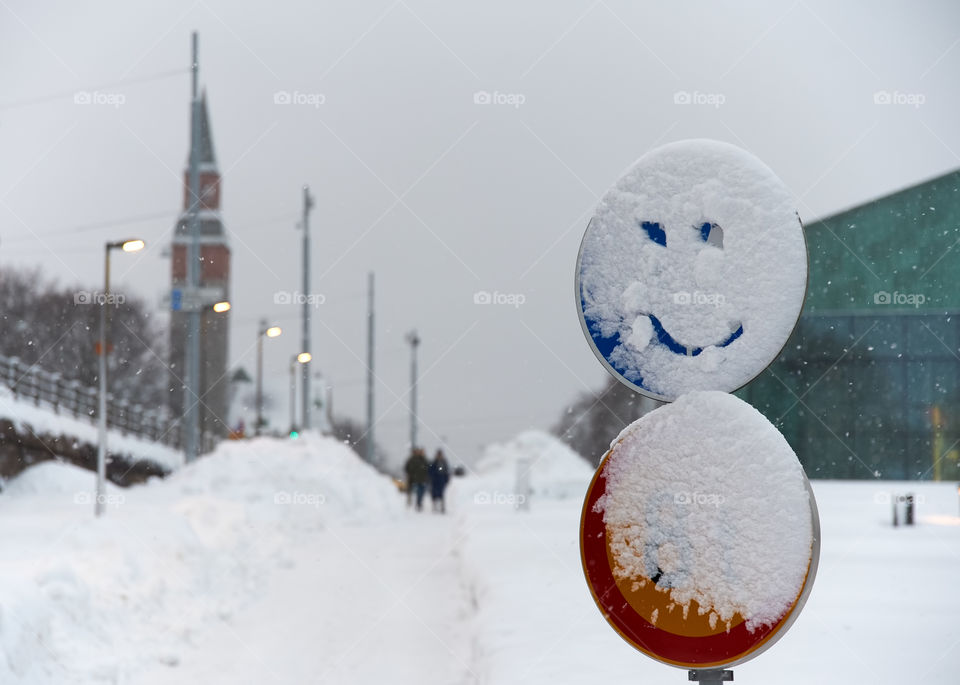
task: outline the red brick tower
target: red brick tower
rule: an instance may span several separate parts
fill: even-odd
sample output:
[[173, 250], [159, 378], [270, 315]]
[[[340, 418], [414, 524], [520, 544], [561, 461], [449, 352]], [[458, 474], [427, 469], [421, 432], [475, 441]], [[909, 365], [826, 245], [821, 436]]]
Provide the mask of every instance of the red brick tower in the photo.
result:
[[[175, 416], [182, 416], [186, 409], [184, 402], [185, 365], [184, 360], [187, 331], [187, 308], [192, 305], [201, 307], [200, 376], [200, 429], [204, 447], [208, 447], [211, 438], [227, 436], [229, 428], [227, 424], [229, 378], [227, 372], [228, 352], [229, 314], [213, 312], [213, 304], [220, 301], [229, 301], [230, 251], [220, 212], [221, 180], [215, 157], [205, 93], [203, 93], [201, 112], [199, 176], [200, 186], [200, 302], [189, 302], [173, 297], [170, 332], [170, 363], [171, 373], [170, 406]], [[171, 285], [173, 293], [184, 293], [187, 285], [187, 248], [190, 238], [188, 227], [189, 191], [189, 167], [184, 174], [183, 212], [178, 220], [172, 244], [172, 262]]]

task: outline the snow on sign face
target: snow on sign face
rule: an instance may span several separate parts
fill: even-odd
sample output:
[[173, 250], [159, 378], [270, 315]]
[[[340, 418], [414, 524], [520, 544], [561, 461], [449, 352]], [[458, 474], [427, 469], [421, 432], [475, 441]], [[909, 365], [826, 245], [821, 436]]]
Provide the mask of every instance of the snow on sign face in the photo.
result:
[[583, 237], [577, 268], [577, 293], [582, 325], [593, 350], [618, 379], [639, 392], [667, 401], [692, 390], [736, 390], [761, 372], [778, 355], [798, 319], [806, 290], [807, 256], [802, 227], [791, 196], [771, 170], [750, 154], [730, 144], [707, 140], [690, 140], [665, 145], [646, 154], [605, 194]]
[[622, 432], [600, 466], [588, 493], [581, 520], [581, 550], [585, 573], [597, 604], [615, 629], [634, 646], [660, 661], [688, 668], [726, 666], [742, 662], [773, 642], [799, 612], [813, 581], [819, 555], [819, 527], [815, 502], [798, 458], [776, 428], [751, 406], [726, 392], [692, 392], [647, 414]]

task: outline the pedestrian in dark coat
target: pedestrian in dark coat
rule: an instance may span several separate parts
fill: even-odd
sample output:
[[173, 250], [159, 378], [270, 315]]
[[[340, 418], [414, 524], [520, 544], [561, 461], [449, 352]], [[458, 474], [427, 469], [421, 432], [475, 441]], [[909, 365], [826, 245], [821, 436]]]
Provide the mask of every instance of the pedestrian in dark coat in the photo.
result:
[[408, 505], [410, 501], [410, 492], [415, 496], [417, 511], [422, 510], [422, 502], [430, 476], [430, 465], [423, 450], [418, 448], [414, 448], [404, 467], [407, 478], [408, 494]]
[[449, 465], [441, 449], [438, 449], [430, 466], [431, 495], [433, 506], [433, 510], [445, 513], [445, 508], [444, 493], [450, 477], [450, 470]]

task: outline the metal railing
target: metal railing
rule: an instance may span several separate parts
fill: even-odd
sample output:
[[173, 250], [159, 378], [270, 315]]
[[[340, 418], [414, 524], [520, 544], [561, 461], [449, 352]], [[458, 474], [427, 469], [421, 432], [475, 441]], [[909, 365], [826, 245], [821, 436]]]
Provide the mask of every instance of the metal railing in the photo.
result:
[[[0, 357], [0, 382], [11, 390], [16, 397], [32, 400], [36, 406], [47, 406], [57, 414], [65, 413], [79, 419], [85, 419], [96, 425], [98, 421], [98, 388], [81, 385], [79, 381], [65, 379], [62, 374], [46, 371], [36, 366], [27, 364], [16, 357]], [[149, 408], [108, 394], [107, 401], [107, 427], [125, 434], [129, 434], [176, 448], [181, 448], [181, 432], [178, 419], [172, 417], [167, 407]]]

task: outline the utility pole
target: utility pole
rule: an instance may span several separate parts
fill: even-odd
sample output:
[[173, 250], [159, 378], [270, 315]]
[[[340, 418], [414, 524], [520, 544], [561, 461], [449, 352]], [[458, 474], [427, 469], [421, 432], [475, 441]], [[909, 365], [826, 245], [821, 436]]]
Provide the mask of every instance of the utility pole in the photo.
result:
[[418, 378], [417, 365], [417, 349], [421, 341], [415, 329], [407, 333], [406, 340], [411, 346], [411, 395], [410, 436], [411, 452], [417, 448], [417, 426], [418, 422], [417, 407], [417, 382]]
[[375, 375], [374, 368], [375, 361], [374, 304], [374, 272], [368, 272], [368, 304], [367, 327], [367, 400], [366, 405], [367, 417], [365, 457], [368, 463], [373, 464], [376, 457], [375, 452], [374, 421], [374, 379]]
[[[192, 88], [191, 111], [191, 143], [189, 165], [189, 192], [188, 229], [190, 240], [187, 246], [187, 289], [191, 300], [195, 299], [199, 287], [200, 273], [200, 224], [198, 214], [200, 190], [199, 173], [201, 110], [198, 94], [198, 35], [196, 31], [192, 35]], [[195, 307], [189, 311], [185, 355], [186, 376], [183, 398], [184, 403], [185, 461], [190, 462], [198, 457], [200, 378], [200, 334], [201, 310]]]
[[107, 374], [108, 370], [107, 351], [108, 347], [107, 320], [107, 310], [109, 306], [110, 282], [110, 248], [108, 243], [105, 252], [104, 302], [101, 306], [99, 319], [100, 327], [99, 356], [98, 441], [97, 469], [94, 516], [101, 516], [104, 510], [107, 450], [107, 395], [108, 389]]
[[[303, 213], [302, 218], [303, 244], [302, 249], [303, 257], [302, 330], [302, 346], [301, 353], [311, 353], [310, 336], [310, 309], [313, 299], [310, 295], [310, 250], [309, 227], [309, 213], [315, 203], [309, 192], [309, 186], [303, 185]], [[310, 385], [310, 361], [302, 364], [301, 372], [302, 390], [302, 415], [301, 426], [302, 430], [310, 429], [311, 390]]]
[[290, 358], [290, 398], [289, 402], [290, 406], [290, 426], [289, 431], [291, 435], [296, 432], [296, 369], [298, 361], [297, 354]]

